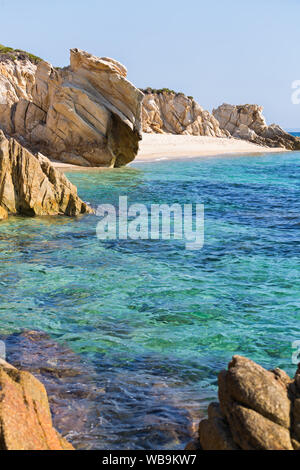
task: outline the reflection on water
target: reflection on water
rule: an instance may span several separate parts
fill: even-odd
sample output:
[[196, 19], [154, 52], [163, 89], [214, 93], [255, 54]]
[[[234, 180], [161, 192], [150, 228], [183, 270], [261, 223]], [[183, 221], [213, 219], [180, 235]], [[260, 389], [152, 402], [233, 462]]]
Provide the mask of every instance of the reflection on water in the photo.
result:
[[[300, 218], [299, 153], [253, 157], [200, 158], [195, 160], [138, 164], [130, 168], [100, 172], [71, 172], [67, 175], [77, 185], [80, 196], [95, 207], [102, 202], [117, 204], [120, 195], [128, 195], [129, 203], [205, 203], [205, 245], [202, 251], [185, 251], [182, 241], [100, 241], [94, 236], [98, 217], [91, 215], [75, 219], [59, 217], [43, 218], [11, 218], [0, 225], [0, 332], [9, 336], [11, 361], [40, 374], [48, 387], [56, 426], [80, 448], [116, 449], [121, 448], [182, 448], [189, 439], [195, 424], [203, 414], [208, 401], [216, 397], [216, 375], [235, 353], [247, 355], [267, 367], [280, 366], [293, 373], [291, 342], [300, 338], [299, 271], [299, 230]], [[25, 329], [46, 331], [52, 339], [39, 338], [31, 343], [23, 336], [10, 335]]]

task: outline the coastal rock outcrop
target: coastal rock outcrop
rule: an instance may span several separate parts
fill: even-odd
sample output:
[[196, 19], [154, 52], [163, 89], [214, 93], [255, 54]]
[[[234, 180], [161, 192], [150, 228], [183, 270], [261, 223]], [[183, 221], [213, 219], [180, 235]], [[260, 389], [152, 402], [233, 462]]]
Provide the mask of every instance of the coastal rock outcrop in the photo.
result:
[[212, 111], [213, 115], [219, 123], [221, 129], [228, 132], [234, 137], [250, 141], [256, 144], [268, 147], [282, 147], [283, 149], [294, 150], [300, 150], [300, 139], [291, 135], [283, 130], [280, 126], [275, 124], [267, 125], [266, 121], [262, 113], [263, 109], [262, 107], [255, 104], [248, 104], [235, 106], [225, 103]]
[[47, 395], [45, 388], [35, 377], [28, 372], [24, 371], [20, 371], [9, 364], [0, 358], [0, 450], [74, 450], [73, 446], [56, 431], [53, 426]]
[[127, 71], [123, 65], [110, 58], [99, 58], [79, 49], [71, 49], [70, 66], [58, 70], [49, 63], [44, 61], [32, 62], [28, 56], [18, 55], [13, 59], [0, 53], [0, 127], [11, 136], [22, 137], [27, 145], [35, 152], [39, 151], [47, 156], [65, 162], [85, 166], [119, 167], [133, 160], [138, 152], [138, 143], [141, 138], [141, 103], [144, 95], [126, 79]]
[[300, 415], [299, 411], [300, 395], [300, 366], [293, 381], [285, 372], [279, 369], [268, 371], [251, 360], [241, 356], [234, 356], [229, 364], [228, 369], [221, 372], [218, 379], [219, 391], [219, 403], [211, 403], [208, 408], [208, 418], [200, 422], [199, 429], [199, 447], [204, 450], [300, 450]]
[[7, 213], [14, 214], [19, 214], [32, 216], [37, 215], [56, 215], [61, 214], [72, 216], [93, 212], [93, 210], [78, 197], [76, 188], [61, 172], [57, 171], [46, 157], [40, 154], [35, 156], [31, 153], [13, 138], [7, 139], [0, 129], [0, 219], [5, 217]]
[[0, 206], [0, 220], [3, 220], [7, 218], [8, 216], [8, 214], [6, 210]]
[[221, 129], [217, 120], [209, 112], [204, 110], [192, 97], [188, 97], [181, 93], [176, 93], [170, 90], [165, 89], [159, 90], [153, 90], [149, 88], [145, 90], [141, 90], [145, 93], [142, 106], [142, 115], [143, 131], [147, 133], [164, 133], [225, 137], [229, 136], [229, 132]]

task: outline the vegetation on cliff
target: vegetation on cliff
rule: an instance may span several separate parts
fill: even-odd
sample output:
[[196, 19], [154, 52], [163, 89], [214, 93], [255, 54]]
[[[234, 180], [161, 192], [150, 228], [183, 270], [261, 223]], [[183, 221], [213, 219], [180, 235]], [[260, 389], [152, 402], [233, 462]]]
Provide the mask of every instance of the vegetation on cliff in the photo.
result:
[[29, 59], [32, 63], [36, 64], [42, 60], [41, 58], [37, 56], [26, 51], [20, 49], [16, 49], [9, 47], [0, 44], [0, 60], [4, 58], [7, 59], [15, 60], [17, 59], [22, 60]]

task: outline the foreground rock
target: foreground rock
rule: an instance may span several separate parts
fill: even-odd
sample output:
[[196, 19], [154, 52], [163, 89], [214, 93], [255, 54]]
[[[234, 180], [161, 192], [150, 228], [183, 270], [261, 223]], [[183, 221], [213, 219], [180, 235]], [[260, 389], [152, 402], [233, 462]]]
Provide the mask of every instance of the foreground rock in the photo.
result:
[[141, 137], [141, 102], [144, 95], [126, 79], [127, 72], [124, 66], [111, 58], [99, 58], [78, 49], [71, 49], [70, 66], [63, 69], [56, 69], [49, 63], [44, 61], [34, 62], [27, 56], [19, 54], [13, 59], [4, 54], [0, 56], [0, 126], [10, 135], [24, 138], [27, 146], [48, 156], [64, 162], [85, 166], [98, 166], [119, 167], [133, 160], [138, 152], [138, 142]]
[[299, 368], [294, 380], [290, 379], [285, 372], [279, 369], [268, 371], [249, 359], [239, 356], [234, 356], [228, 367], [228, 371], [222, 371], [219, 375], [219, 403], [211, 403], [208, 409], [208, 418], [200, 422], [199, 429], [199, 439], [200, 447], [204, 450], [300, 450], [300, 370]]
[[89, 449], [92, 439], [92, 435], [100, 426], [99, 410], [103, 397], [103, 389], [97, 385], [95, 370], [91, 365], [64, 345], [53, 340], [45, 333], [41, 331], [28, 330], [20, 333], [12, 334], [7, 337], [0, 338], [5, 341], [7, 361], [18, 369], [29, 372], [35, 376], [46, 388], [55, 427], [78, 449]]
[[263, 146], [272, 147], [280, 147], [291, 150], [300, 150], [300, 139], [289, 134], [283, 130], [280, 126], [273, 124], [268, 126], [262, 113], [263, 107], [256, 105], [248, 105], [250, 104], [236, 106], [228, 104], [223, 104], [213, 111], [213, 115], [218, 121], [221, 129], [228, 132], [234, 137], [246, 140]]
[[35, 215], [54, 215], [63, 214], [71, 216], [93, 212], [77, 195], [77, 190], [64, 175], [55, 169], [47, 158], [40, 154], [34, 156], [14, 139], [7, 139], [0, 129], [0, 219], [7, 217], [7, 212], [12, 214]]
[[230, 134], [225, 130], [220, 129], [219, 122], [209, 112], [204, 110], [192, 97], [187, 97], [182, 93], [178, 93], [168, 90], [157, 90], [147, 89], [143, 91], [145, 95], [143, 100], [142, 113], [143, 131], [149, 133], [165, 133], [208, 136], [226, 137]]
[[8, 214], [6, 210], [0, 206], [0, 220], [3, 220], [7, 218], [8, 216]]
[[18, 370], [0, 358], [0, 450], [73, 450], [72, 445], [68, 442], [53, 428], [46, 390], [42, 384], [30, 373]]

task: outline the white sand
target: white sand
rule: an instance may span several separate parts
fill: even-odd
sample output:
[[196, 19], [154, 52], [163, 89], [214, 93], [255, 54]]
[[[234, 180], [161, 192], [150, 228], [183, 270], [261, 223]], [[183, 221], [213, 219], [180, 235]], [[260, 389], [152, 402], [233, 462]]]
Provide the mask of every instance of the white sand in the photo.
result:
[[[200, 136], [162, 134], [150, 134], [144, 133], [142, 141], [140, 143], [140, 150], [134, 162], [149, 161], [153, 161], [167, 159], [197, 157], [214, 155], [235, 154], [260, 154], [274, 152], [286, 152], [281, 148], [274, 148], [262, 147], [249, 142], [238, 139], [230, 138], [223, 138]], [[104, 170], [108, 168], [90, 167], [85, 167], [64, 163], [57, 161], [53, 161], [54, 166], [66, 172], [69, 169], [82, 170]]]
[[156, 160], [163, 159], [184, 158], [202, 156], [230, 154], [234, 154], [238, 153], [242, 154], [253, 153], [253, 154], [271, 152], [284, 152], [283, 148], [273, 148], [263, 147], [243, 140], [232, 138], [223, 138], [200, 136], [181, 135], [161, 134], [147, 134], [143, 133], [143, 139], [140, 143], [140, 150], [135, 161]]

